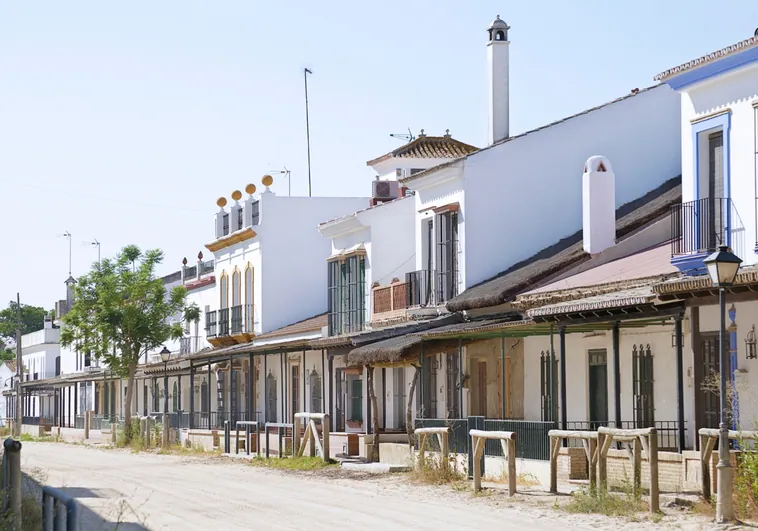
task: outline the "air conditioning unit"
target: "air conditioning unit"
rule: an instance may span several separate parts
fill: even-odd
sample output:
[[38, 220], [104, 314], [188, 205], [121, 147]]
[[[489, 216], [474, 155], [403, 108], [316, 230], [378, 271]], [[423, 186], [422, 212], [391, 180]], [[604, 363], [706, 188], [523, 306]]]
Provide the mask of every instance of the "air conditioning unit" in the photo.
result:
[[382, 180], [378, 180], [372, 182], [372, 198], [380, 200], [390, 200], [398, 198], [399, 184], [397, 181]]

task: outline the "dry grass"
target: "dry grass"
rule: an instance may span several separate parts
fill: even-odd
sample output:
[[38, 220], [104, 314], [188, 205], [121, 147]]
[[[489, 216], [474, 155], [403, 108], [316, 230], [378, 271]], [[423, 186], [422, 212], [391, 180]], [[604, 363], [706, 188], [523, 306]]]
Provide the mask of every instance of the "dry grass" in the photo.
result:
[[219, 448], [208, 451], [200, 444], [196, 444], [193, 446], [183, 446], [180, 444], [175, 444], [167, 447], [158, 449], [157, 453], [163, 455], [199, 456], [220, 456], [223, 451]]
[[336, 463], [331, 461], [327, 462], [320, 458], [314, 457], [268, 458], [262, 458], [257, 457], [251, 460], [252, 466], [261, 466], [279, 470], [300, 471], [309, 471], [322, 470], [331, 467], [337, 467]]
[[462, 481], [466, 479], [466, 475], [463, 471], [459, 470], [454, 459], [450, 459], [450, 463], [445, 463], [439, 456], [427, 454], [427, 458], [423, 461], [417, 458], [410, 473], [410, 477], [413, 482], [430, 485], [454, 484]]

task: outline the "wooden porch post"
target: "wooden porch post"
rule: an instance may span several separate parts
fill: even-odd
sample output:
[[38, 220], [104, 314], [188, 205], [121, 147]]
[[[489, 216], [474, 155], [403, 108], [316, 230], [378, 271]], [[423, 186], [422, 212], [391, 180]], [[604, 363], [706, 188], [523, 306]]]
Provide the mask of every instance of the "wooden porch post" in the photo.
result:
[[501, 371], [501, 418], [504, 419], [506, 418], [506, 396], [505, 389], [506, 391], [505, 380], [505, 344], [506, 340], [504, 334], [501, 334], [501, 360], [500, 358]]
[[550, 368], [549, 372], [550, 398], [550, 419], [552, 423], [557, 421], [557, 406], [555, 394], [555, 382], [556, 378], [555, 369], [555, 360], [554, 337], [554, 328], [551, 323], [550, 334]]
[[678, 453], [682, 453], [685, 448], [684, 400], [684, 386], [683, 363], [683, 353], [682, 320], [683, 316], [680, 314], [675, 317], [676, 351], [676, 362], [677, 408]]
[[567, 354], [566, 344], [565, 327], [559, 327], [559, 334], [560, 358], [560, 397], [561, 419], [561, 430], [567, 430], [567, 384], [566, 380]]

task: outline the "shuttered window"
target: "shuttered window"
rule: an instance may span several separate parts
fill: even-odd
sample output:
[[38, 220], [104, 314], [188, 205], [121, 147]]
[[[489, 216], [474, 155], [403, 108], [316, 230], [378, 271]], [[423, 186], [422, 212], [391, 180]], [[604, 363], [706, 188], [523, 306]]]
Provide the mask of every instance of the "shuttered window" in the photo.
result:
[[645, 345], [641, 344], [633, 346], [633, 381], [635, 428], [643, 428], [654, 427], [654, 379], [653, 364], [654, 359], [652, 354], [650, 345]]

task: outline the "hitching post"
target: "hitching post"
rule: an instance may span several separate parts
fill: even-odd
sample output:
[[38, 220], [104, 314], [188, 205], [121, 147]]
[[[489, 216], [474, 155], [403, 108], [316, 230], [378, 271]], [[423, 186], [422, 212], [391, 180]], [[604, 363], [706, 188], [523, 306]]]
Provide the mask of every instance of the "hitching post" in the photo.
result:
[[21, 529], [22, 483], [20, 454], [22, 445], [20, 441], [15, 440], [9, 437], [4, 442], [4, 449], [6, 465], [6, 472], [8, 492], [7, 496], [8, 506], [15, 524], [13, 529]]

